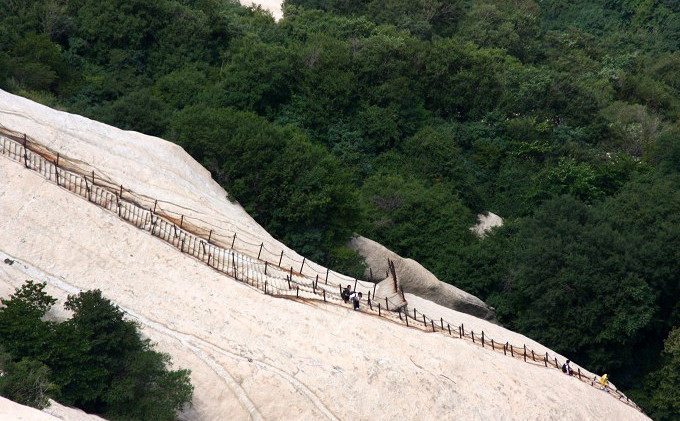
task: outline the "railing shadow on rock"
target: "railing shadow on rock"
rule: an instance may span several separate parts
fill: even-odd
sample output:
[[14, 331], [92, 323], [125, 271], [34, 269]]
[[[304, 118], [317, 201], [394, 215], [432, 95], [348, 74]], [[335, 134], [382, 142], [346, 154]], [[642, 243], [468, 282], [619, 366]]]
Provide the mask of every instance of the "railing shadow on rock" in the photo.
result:
[[[292, 265], [283, 268], [284, 250], [278, 253], [266, 248], [264, 242], [250, 241], [235, 234], [227, 236], [208, 224], [162, 208], [157, 200], [138, 194], [115, 183], [107, 177], [98, 175], [95, 169], [83, 162], [69, 158], [51, 150], [25, 134], [12, 131], [0, 126], [0, 154], [38, 173], [44, 178], [104, 209], [136, 227], [145, 231], [204, 263], [221, 273], [270, 295], [295, 299], [342, 303], [341, 290], [345, 284], [353, 285], [354, 290], [368, 292], [366, 312], [408, 327], [461, 339], [527, 363], [560, 370], [561, 366], [556, 356], [550, 356], [547, 352], [539, 354], [523, 345], [519, 346], [489, 338], [483, 331], [477, 334], [461, 325], [452, 324], [442, 318], [434, 320], [412, 308], [412, 313], [400, 302], [394, 302], [387, 297], [376, 299], [376, 282], [348, 277], [306, 260], [287, 255], [288, 261], [301, 264], [297, 271]], [[597, 380], [583, 373], [578, 367], [574, 377], [594, 387], [605, 391], [622, 402], [642, 412], [641, 408], [615, 387], [602, 387]], [[396, 292], [396, 274], [390, 261], [387, 270], [392, 272]]]

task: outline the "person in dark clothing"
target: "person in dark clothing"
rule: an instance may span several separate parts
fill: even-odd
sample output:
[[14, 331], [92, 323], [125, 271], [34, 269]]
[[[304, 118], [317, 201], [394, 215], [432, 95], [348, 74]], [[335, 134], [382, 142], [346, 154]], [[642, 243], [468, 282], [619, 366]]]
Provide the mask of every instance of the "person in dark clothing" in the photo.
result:
[[344, 302], [348, 304], [351, 292], [351, 285], [347, 285], [347, 287], [341, 290], [341, 296]]

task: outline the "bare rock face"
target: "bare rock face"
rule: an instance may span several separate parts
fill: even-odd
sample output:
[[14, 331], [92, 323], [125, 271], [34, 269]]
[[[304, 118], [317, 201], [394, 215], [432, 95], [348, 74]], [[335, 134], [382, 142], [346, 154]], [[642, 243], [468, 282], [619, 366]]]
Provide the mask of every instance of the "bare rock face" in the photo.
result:
[[503, 221], [501, 217], [491, 212], [486, 213], [477, 215], [478, 223], [474, 226], [469, 229], [479, 237], [484, 237], [488, 231], [495, 227], [503, 226]]
[[[393, 261], [399, 288], [406, 292], [434, 302], [442, 306], [478, 317], [496, 323], [496, 317], [494, 308], [488, 305], [478, 298], [452, 285], [442, 282], [434, 275], [415, 260], [402, 257], [374, 241], [357, 235], [348, 245], [364, 257], [368, 267], [366, 275], [379, 279], [388, 278], [377, 285], [392, 284], [391, 275], [388, 270], [388, 261]], [[376, 297], [380, 299], [380, 295], [376, 293]]]

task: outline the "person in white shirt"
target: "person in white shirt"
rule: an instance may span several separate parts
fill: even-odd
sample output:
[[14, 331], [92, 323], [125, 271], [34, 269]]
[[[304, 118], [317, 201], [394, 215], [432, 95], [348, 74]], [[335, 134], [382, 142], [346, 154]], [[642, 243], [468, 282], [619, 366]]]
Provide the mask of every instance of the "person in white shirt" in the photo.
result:
[[354, 310], [359, 310], [359, 307], [360, 301], [362, 297], [362, 293], [354, 291], [350, 294], [349, 298], [353, 305]]

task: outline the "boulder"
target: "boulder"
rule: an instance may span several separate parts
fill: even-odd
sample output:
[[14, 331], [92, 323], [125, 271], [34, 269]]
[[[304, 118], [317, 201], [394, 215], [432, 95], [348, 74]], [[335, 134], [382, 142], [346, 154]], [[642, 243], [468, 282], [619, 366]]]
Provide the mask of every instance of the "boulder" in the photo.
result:
[[373, 276], [373, 280], [381, 280], [378, 284], [375, 295], [376, 299], [384, 298], [388, 293], [392, 298], [394, 292], [391, 286], [395, 283], [389, 270], [388, 261], [393, 262], [397, 280], [396, 287], [401, 291], [415, 295], [451, 309], [469, 314], [488, 321], [496, 322], [495, 309], [476, 297], [454, 286], [441, 281], [433, 274], [415, 260], [402, 257], [376, 242], [361, 236], [357, 236], [350, 241], [349, 246], [355, 250], [363, 256], [367, 265], [367, 277]]

